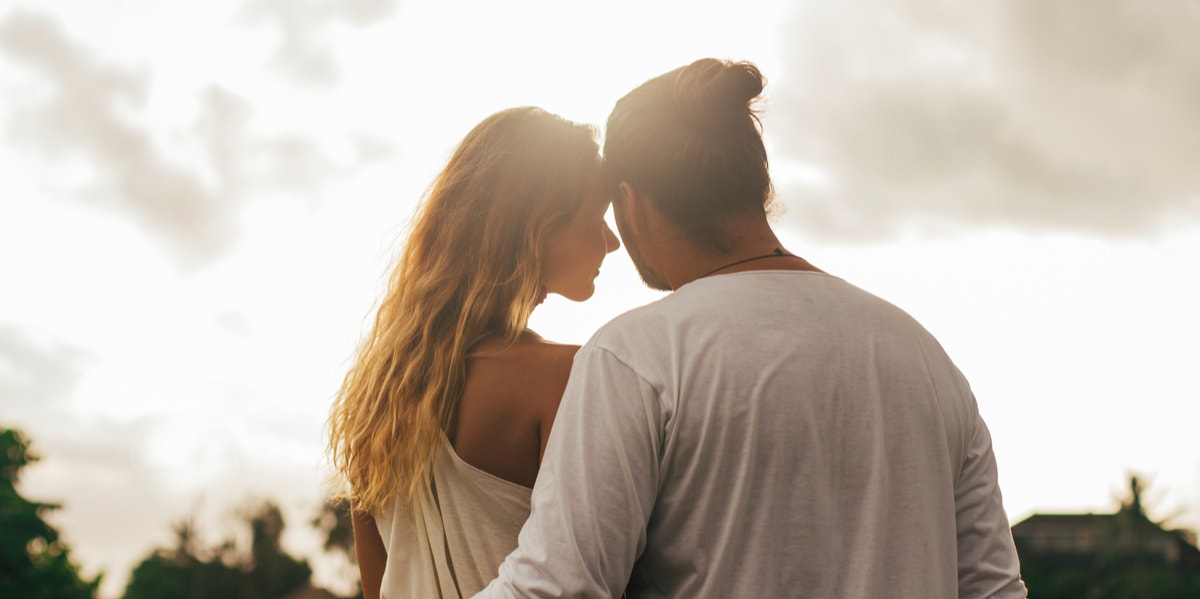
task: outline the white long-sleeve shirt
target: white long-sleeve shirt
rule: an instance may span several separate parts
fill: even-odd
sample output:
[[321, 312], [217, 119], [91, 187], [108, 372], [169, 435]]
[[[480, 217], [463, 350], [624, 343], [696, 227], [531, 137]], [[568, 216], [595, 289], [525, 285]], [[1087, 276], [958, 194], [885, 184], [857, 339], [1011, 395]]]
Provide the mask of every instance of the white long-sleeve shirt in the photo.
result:
[[622, 315], [598, 331], [577, 356], [532, 496], [532, 513], [495, 581], [476, 597], [617, 597], [627, 586], [631, 597], [715, 598], [744, 597], [913, 598], [1026, 597], [1000, 491], [990, 437], [967, 382], [932, 336], [900, 309], [837, 278], [817, 272], [751, 271], [696, 280], [657, 302]]

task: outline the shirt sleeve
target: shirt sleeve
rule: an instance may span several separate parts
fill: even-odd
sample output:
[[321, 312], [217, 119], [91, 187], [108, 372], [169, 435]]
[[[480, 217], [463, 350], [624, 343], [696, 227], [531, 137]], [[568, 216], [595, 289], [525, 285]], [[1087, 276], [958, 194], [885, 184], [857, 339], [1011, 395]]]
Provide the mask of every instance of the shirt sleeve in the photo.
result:
[[981, 417], [977, 414], [955, 491], [958, 562], [959, 597], [963, 599], [987, 598], [1008, 599], [1024, 599], [1028, 594], [1020, 575], [1020, 566], [1009, 524], [1003, 508], [996, 464], [990, 434]]
[[501, 565], [498, 577], [475, 598], [559, 597], [616, 597], [622, 593], [634, 564], [645, 546], [646, 528], [658, 489], [663, 418], [658, 390], [612, 352], [588, 344], [577, 355], [548, 443], [531, 499], [532, 512], [519, 536], [519, 546]]

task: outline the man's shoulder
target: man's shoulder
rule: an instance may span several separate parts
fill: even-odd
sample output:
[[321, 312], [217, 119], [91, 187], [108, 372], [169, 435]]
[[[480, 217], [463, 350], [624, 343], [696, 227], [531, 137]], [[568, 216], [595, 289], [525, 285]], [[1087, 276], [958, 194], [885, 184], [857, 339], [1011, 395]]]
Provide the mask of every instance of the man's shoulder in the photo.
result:
[[678, 314], [673, 307], [676, 293], [672, 293], [647, 304], [633, 308], [615, 317], [597, 329], [581, 349], [581, 354], [605, 353], [626, 364], [645, 363], [651, 356], [660, 355], [667, 350], [669, 331], [674, 327], [673, 320]]

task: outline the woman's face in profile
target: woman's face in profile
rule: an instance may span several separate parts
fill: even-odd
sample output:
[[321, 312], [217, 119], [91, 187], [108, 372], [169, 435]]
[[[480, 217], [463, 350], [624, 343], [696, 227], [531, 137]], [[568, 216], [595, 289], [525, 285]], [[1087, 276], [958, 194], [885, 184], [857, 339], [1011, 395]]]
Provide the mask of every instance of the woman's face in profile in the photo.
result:
[[542, 283], [548, 293], [555, 293], [575, 301], [582, 301], [591, 297], [595, 289], [594, 282], [605, 255], [619, 248], [620, 244], [612, 230], [608, 226], [604, 218], [610, 204], [605, 188], [599, 184], [584, 200], [570, 221], [550, 233], [547, 239], [542, 271]]

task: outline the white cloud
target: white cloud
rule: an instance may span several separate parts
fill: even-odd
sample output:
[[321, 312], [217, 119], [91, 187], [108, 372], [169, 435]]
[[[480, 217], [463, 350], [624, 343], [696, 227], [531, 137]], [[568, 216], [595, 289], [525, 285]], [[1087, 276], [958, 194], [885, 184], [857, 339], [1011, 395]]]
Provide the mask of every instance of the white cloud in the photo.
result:
[[320, 85], [329, 85], [337, 82], [339, 70], [328, 33], [330, 27], [341, 22], [361, 27], [390, 16], [400, 6], [398, 0], [250, 0], [243, 8], [244, 17], [252, 24], [265, 23], [277, 29], [277, 45], [272, 62], [275, 68], [299, 82]]
[[190, 94], [197, 98], [190, 128], [172, 127], [151, 119], [147, 98], [156, 92], [153, 68], [138, 70], [105, 64], [102, 52], [71, 38], [53, 18], [34, 12], [16, 11], [0, 22], [0, 50], [34, 76], [4, 91], [13, 101], [8, 115], [9, 135], [23, 146], [37, 151], [46, 178], [79, 200], [130, 217], [161, 242], [182, 266], [200, 266], [227, 253], [238, 234], [237, 213], [250, 199], [277, 193], [313, 198], [327, 183], [353, 166], [388, 156], [390, 146], [369, 136], [335, 133], [344, 150], [338, 160], [331, 158], [323, 140], [301, 133], [302, 127], [284, 127], [283, 132], [262, 132], [255, 125], [258, 112], [253, 101], [206, 81], [188, 81]]
[[1028, 0], [963, 4], [936, 0], [862, 1], [838, 3], [810, 2], [799, 7], [787, 28], [788, 50], [771, 99], [767, 131], [784, 162], [800, 163], [825, 174], [815, 182], [781, 179], [780, 192], [791, 208], [786, 222], [815, 234], [853, 238], [890, 234], [915, 225], [927, 231], [965, 226], [1011, 226], [1139, 236], [1178, 222], [1194, 224], [1200, 215], [1200, 111], [1193, 94], [1200, 82], [1200, 8], [1194, 3], [1141, 3], [1130, 0], [1039, 2]]
[[135, 115], [145, 98], [147, 76], [97, 62], [89, 50], [71, 40], [54, 20], [36, 13], [16, 12], [0, 23], [0, 46], [14, 59], [37, 70], [42, 76], [39, 96], [22, 98], [10, 120], [16, 139], [42, 151], [49, 162], [81, 162], [94, 168], [86, 194], [90, 201], [103, 201], [111, 208], [126, 209], [143, 225], [167, 239], [180, 258], [189, 261], [225, 248], [231, 239], [233, 226], [228, 216], [229, 199], [181, 165], [168, 161], [157, 149], [153, 140]]
[[53, 411], [58, 408], [68, 399], [80, 380], [85, 364], [93, 358], [92, 354], [84, 350], [27, 333], [12, 325], [0, 323], [0, 406], [8, 418], [38, 410]]

